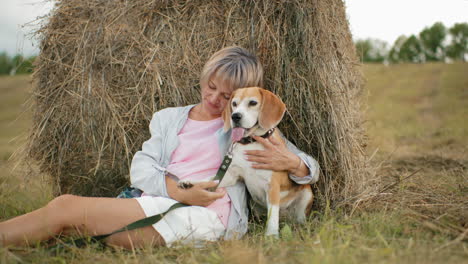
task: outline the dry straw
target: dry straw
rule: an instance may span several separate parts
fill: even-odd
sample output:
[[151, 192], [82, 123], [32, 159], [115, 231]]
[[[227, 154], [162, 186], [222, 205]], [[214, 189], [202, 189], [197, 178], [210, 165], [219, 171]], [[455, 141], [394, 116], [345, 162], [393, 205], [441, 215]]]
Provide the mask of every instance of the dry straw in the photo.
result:
[[180, 106], [199, 102], [198, 78], [203, 65], [211, 54], [225, 46], [236, 45], [245, 47], [258, 55], [265, 68], [265, 86], [280, 96], [285, 102], [289, 110], [280, 127], [287, 137], [303, 150], [315, 156], [321, 165], [321, 178], [315, 189], [318, 204], [323, 205], [328, 201], [335, 205], [350, 201], [363, 191], [368, 173], [362, 149], [363, 136], [358, 95], [363, 84], [342, 0], [252, 1], [181, 1], [141, 0], [137, 1], [111, 0], [63, 0], [57, 2], [54, 10], [38, 32], [41, 39], [40, 53], [34, 78], [36, 82], [34, 93], [35, 104], [34, 125], [30, 139], [29, 156], [39, 163], [41, 171], [49, 173], [56, 182], [58, 192], [86, 195], [115, 195], [122, 186], [128, 184], [128, 172], [132, 156], [149, 136], [148, 125], [153, 112], [169, 106]]

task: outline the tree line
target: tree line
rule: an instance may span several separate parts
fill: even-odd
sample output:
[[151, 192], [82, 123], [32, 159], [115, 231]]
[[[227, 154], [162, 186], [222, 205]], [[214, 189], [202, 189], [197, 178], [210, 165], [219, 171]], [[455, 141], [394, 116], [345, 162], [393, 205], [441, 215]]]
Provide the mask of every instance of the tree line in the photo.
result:
[[440, 21], [430, 26], [425, 28], [417, 35], [412, 35], [408, 37], [403, 35], [398, 38], [390, 49], [386, 42], [376, 39], [360, 39], [355, 42], [357, 52], [362, 62], [385, 63], [398, 63], [402, 62], [411, 63], [419, 63], [440, 61], [444, 62], [451, 61], [468, 61], [468, 23], [457, 23], [448, 29]]
[[36, 56], [25, 57], [19, 54], [11, 57], [7, 53], [3, 52], [0, 55], [0, 75], [8, 75], [25, 74], [29, 74], [33, 72], [33, 63]]

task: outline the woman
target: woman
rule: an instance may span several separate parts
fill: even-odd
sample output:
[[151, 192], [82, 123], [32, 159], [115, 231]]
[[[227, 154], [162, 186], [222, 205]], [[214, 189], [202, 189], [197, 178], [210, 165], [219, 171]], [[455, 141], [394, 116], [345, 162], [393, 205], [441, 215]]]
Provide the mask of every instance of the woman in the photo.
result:
[[[216, 186], [216, 182], [211, 181], [198, 183], [189, 189], [181, 189], [177, 187], [176, 179], [204, 180], [215, 175], [229, 142], [230, 133], [224, 133], [221, 115], [234, 89], [252, 86], [262, 86], [263, 68], [256, 57], [240, 47], [227, 47], [214, 54], [205, 65], [200, 78], [201, 94], [201, 102], [196, 105], [164, 109], [154, 114], [150, 124], [151, 138], [143, 144], [142, 150], [136, 153], [132, 162], [130, 172], [132, 186], [143, 190], [143, 197], [131, 199], [82, 197], [71, 195], [62, 195], [54, 199], [44, 207], [27, 214], [0, 223], [0, 245], [25, 245], [47, 240], [59, 234], [69, 234], [73, 232], [90, 235], [106, 234], [145, 217], [164, 212], [174, 203], [178, 201], [192, 206], [177, 209], [168, 213], [163, 219], [154, 225], [115, 234], [106, 239], [106, 243], [126, 248], [141, 247], [147, 245], [157, 246], [170, 245], [175, 242], [195, 242], [215, 240], [223, 237], [227, 239], [242, 237], [247, 230], [247, 208], [245, 186], [241, 183], [211, 192], [206, 189]], [[293, 180], [302, 184], [316, 182], [318, 178], [318, 165], [315, 160], [289, 143], [285, 146], [270, 139], [255, 138], [265, 146], [266, 150], [256, 155], [247, 154], [247, 159], [255, 163], [252, 167], [277, 170], [288, 170]]]

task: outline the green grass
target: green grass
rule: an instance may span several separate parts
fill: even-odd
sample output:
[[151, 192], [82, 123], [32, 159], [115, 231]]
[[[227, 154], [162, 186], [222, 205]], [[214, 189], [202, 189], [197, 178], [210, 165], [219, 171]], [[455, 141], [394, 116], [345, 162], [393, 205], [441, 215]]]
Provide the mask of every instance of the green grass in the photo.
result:
[[25, 136], [21, 137], [28, 129], [30, 121], [30, 116], [27, 110], [28, 108], [26, 101], [30, 85], [30, 76], [26, 75], [9, 77], [0, 77], [0, 90], [1, 94], [0, 109], [0, 122], [1, 126], [0, 143], [1, 151], [0, 160], [4, 161], [8, 159], [21, 143]]
[[383, 152], [415, 153], [422, 151], [431, 151], [440, 146], [444, 147], [458, 144], [462, 146], [458, 150], [466, 149], [466, 143], [468, 132], [468, 124], [465, 119], [468, 114], [468, 79], [466, 75], [468, 68], [466, 64], [459, 63], [455, 64], [439, 64], [411, 65], [394, 65], [390, 66], [378, 65], [364, 65], [364, 71], [367, 79], [368, 97], [368, 129], [370, 136], [371, 149], [378, 148]]
[[[262, 224], [252, 224], [248, 235], [240, 241], [228, 241], [211, 244], [201, 250], [188, 247], [170, 248], [147, 248], [133, 252], [91, 247], [52, 254], [42, 246], [12, 250], [0, 249], [0, 263], [32, 262], [37, 263], [115, 263], [152, 263], [156, 262], [189, 263], [363, 263], [463, 263], [468, 257], [466, 230], [468, 226], [467, 204], [466, 200], [468, 172], [468, 125], [466, 121], [468, 114], [468, 64], [451, 64], [397, 65], [364, 65], [363, 70], [367, 79], [365, 99], [368, 103], [366, 111], [369, 138], [368, 153], [377, 153], [371, 161], [380, 168], [378, 172], [386, 189], [382, 195], [361, 204], [351, 216], [335, 209], [314, 213], [306, 225], [301, 226], [283, 227], [281, 240], [264, 239]], [[17, 120], [18, 115], [23, 111], [29, 88], [28, 77], [0, 77], [0, 92], [7, 95], [0, 98], [0, 156], [4, 157], [1, 162], [0, 181], [0, 219], [6, 219], [42, 206], [52, 198], [50, 185], [42, 178], [32, 178], [22, 174], [21, 168], [11, 173], [12, 163], [6, 161], [21, 143], [24, 137], [12, 142], [12, 138], [26, 131], [30, 123], [28, 112]]]
[[31, 121], [31, 115], [30, 108], [32, 103], [28, 100], [31, 88], [31, 75], [20, 75], [18, 76], [0, 76], [0, 119], [0, 219], [8, 218], [19, 214], [23, 214], [46, 204], [51, 198], [51, 193], [52, 189], [42, 177], [32, 177], [27, 169], [20, 166], [16, 166], [16, 160], [11, 156], [15, 153], [23, 146], [26, 140]]
[[466, 256], [460, 244], [454, 247], [442, 248], [446, 243], [446, 237], [429, 233], [419, 227], [417, 222], [406, 221], [402, 222], [404, 215], [388, 212], [371, 213], [366, 213], [350, 218], [338, 218], [332, 213], [316, 218], [300, 228], [293, 228], [292, 235], [286, 236], [279, 240], [264, 238], [261, 233], [261, 227], [240, 241], [229, 241], [210, 244], [206, 248], [196, 249], [185, 246], [177, 248], [145, 248], [135, 252], [125, 251], [116, 251], [109, 248], [103, 250], [92, 246], [84, 249], [73, 249], [69, 251], [53, 254], [42, 247], [30, 248], [20, 251], [12, 251], [8, 257], [3, 250], [4, 259], [13, 262], [16, 257], [25, 262], [58, 263], [66, 262], [75, 263], [96, 261], [100, 263], [112, 263], [116, 262], [133, 263], [151, 263], [158, 262], [181, 263], [325, 263], [357, 263], [368, 262], [391, 263], [428, 263], [432, 262], [449, 263], [460, 263]]

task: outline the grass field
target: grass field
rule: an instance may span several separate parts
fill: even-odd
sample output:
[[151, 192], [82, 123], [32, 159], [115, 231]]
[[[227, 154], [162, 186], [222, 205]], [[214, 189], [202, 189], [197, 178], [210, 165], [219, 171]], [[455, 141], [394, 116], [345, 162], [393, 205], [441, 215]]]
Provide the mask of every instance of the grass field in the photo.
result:
[[[187, 247], [154, 249], [149, 248], [134, 252], [94, 248], [77, 249], [53, 255], [42, 246], [18, 249], [0, 249], [0, 263], [20, 263], [24, 262], [45, 263], [112, 263], [116, 262], [137, 263], [169, 262], [176, 263], [344, 263], [468, 263], [468, 73], [468, 64], [452, 64], [396, 65], [392, 66], [376, 65], [364, 65], [363, 69], [367, 82], [363, 98], [367, 103], [365, 124], [369, 135], [368, 154], [382, 179], [381, 194], [360, 204], [353, 214], [329, 210], [314, 213], [307, 224], [301, 227], [283, 228], [281, 240], [264, 239], [261, 226], [252, 226], [252, 230], [243, 240], [214, 243], [200, 250]], [[0, 221], [45, 205], [52, 197], [51, 189], [43, 178], [33, 178], [20, 169], [11, 172], [14, 163], [8, 160], [24, 141], [30, 122], [27, 99], [30, 88], [29, 76], [0, 77], [0, 189]]]

